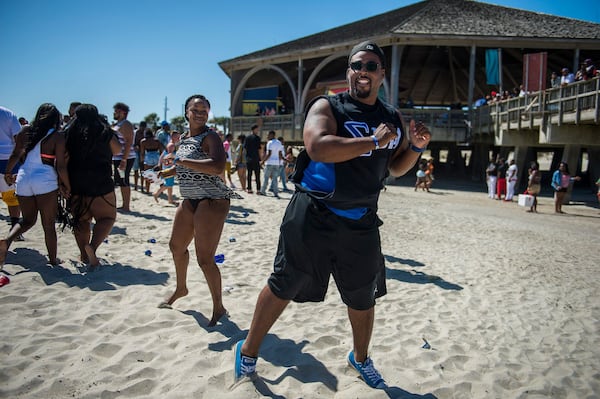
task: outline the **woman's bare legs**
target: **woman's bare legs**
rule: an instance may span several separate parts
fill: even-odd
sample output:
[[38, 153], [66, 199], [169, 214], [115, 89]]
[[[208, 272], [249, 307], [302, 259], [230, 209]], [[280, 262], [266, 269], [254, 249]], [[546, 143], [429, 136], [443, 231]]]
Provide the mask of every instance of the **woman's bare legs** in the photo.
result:
[[37, 203], [34, 196], [18, 196], [19, 205], [21, 210], [22, 218], [19, 222], [12, 227], [7, 237], [0, 241], [0, 266], [4, 264], [7, 253], [13, 241], [21, 234], [25, 232], [36, 224], [38, 213]]
[[189, 254], [188, 247], [194, 236], [194, 211], [189, 201], [183, 200], [176, 211], [173, 223], [171, 237], [169, 243], [169, 247], [171, 251], [175, 267], [176, 277], [176, 288], [174, 292], [165, 303], [170, 306], [178, 299], [187, 295], [188, 291], [186, 284], [187, 276], [187, 270], [189, 262]]
[[58, 190], [52, 192], [36, 196], [36, 202], [40, 211], [40, 216], [45, 237], [45, 241], [48, 252], [49, 263], [56, 266], [59, 262], [57, 258], [57, 237], [55, 224], [58, 210], [57, 204], [58, 196]]
[[243, 167], [237, 169], [237, 173], [239, 178], [242, 189], [245, 193], [246, 190], [247, 184], [247, 171], [245, 167]]
[[566, 192], [557, 191], [555, 194], [555, 212], [558, 213], [563, 213], [562, 208], [562, 203], [563, 203]]
[[211, 294], [213, 305], [213, 311], [209, 326], [214, 326], [221, 317], [227, 313], [222, 301], [222, 286], [221, 275], [214, 258], [223, 228], [230, 206], [230, 201], [225, 199], [217, 200], [204, 200], [200, 202], [194, 216], [195, 240], [195, 247], [198, 262], [205, 276]]
[[[103, 241], [109, 234], [114, 224], [116, 217], [116, 196], [113, 190], [101, 197], [86, 197], [82, 198], [82, 206], [88, 209], [86, 213], [81, 216], [77, 227], [74, 231], [76, 241], [81, 253], [81, 260], [87, 263], [93, 268], [99, 265], [99, 261], [96, 255], [96, 251]], [[90, 229], [91, 221], [93, 217], [95, 223], [92, 232]]]
[[88, 211], [86, 214], [81, 216], [78, 221], [73, 231], [74, 237], [76, 241], [78, 247], [80, 251], [80, 258], [82, 262], [87, 263], [89, 262], [88, 256], [86, 252], [86, 246], [88, 246], [91, 234], [90, 223], [91, 225], [91, 217]]
[[90, 209], [91, 214], [95, 222], [92, 233], [90, 244], [95, 252], [110, 233], [115, 222], [116, 218], [116, 196], [114, 191], [104, 195], [104, 196], [95, 198], [92, 203]]
[[[146, 192], [150, 194], [150, 190], [151, 180], [150, 180], [146, 178], [142, 178], [142, 185], [145, 186]], [[143, 165], [143, 170], [153, 169], [153, 166], [149, 165]]]
[[167, 191], [168, 203], [174, 205], [175, 203], [173, 199], [173, 187], [169, 186], [166, 190]]

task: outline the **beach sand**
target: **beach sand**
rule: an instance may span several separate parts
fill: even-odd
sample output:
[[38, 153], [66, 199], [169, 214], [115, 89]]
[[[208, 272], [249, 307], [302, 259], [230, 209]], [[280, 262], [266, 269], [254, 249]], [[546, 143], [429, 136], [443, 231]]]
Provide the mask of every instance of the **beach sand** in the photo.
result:
[[[324, 303], [290, 304], [264, 341], [257, 369], [260, 378], [253, 381], [247, 379], [232, 387], [233, 344], [246, 336], [258, 294], [272, 269], [280, 222], [290, 194], [281, 194], [282, 199], [245, 194], [243, 200], [233, 200], [217, 253], [225, 254], [222, 272], [225, 305], [231, 315], [212, 328], [206, 327], [212, 310], [207, 286], [192, 251], [188, 280], [189, 295], [175, 302], [172, 310], [156, 308], [175, 288], [175, 275], [168, 244], [175, 208], [134, 190], [130, 214], [119, 213], [112, 233], [98, 251], [103, 267], [87, 275], [77, 260], [79, 254], [70, 231], [59, 232], [59, 257], [65, 261], [58, 267], [48, 267], [40, 223], [25, 234], [26, 241], [13, 243], [3, 271], [12, 281], [1, 288], [0, 397], [5, 398], [377, 398], [600, 398], [600, 211], [583, 205], [564, 206], [567, 215], [554, 215], [551, 198], [540, 198], [539, 214], [530, 214], [516, 204], [487, 199], [485, 183], [479, 192], [432, 188], [432, 193], [414, 192], [411, 187], [389, 186], [380, 199], [382, 248], [386, 259], [388, 294], [378, 301], [370, 354], [390, 387], [386, 390], [370, 390], [346, 364], [346, 354], [353, 345], [346, 310], [332, 281]], [[431, 349], [423, 348], [426, 339]]]

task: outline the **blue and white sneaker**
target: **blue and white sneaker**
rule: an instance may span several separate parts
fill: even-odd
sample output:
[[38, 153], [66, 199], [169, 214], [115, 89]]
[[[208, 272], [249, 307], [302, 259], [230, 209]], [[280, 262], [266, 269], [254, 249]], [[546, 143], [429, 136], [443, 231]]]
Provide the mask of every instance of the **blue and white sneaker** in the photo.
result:
[[255, 374], [257, 358], [246, 356], [241, 354], [241, 348], [245, 340], [241, 340], [236, 343], [234, 350], [234, 356], [235, 360], [234, 369], [234, 382], [237, 382], [243, 378], [247, 376], [251, 376]]
[[348, 361], [349, 365], [359, 372], [362, 378], [371, 388], [381, 389], [388, 388], [384, 380], [380, 374], [376, 369], [371, 358], [367, 357], [365, 361], [361, 363], [356, 361], [354, 357], [354, 353], [353, 350], [348, 353]]

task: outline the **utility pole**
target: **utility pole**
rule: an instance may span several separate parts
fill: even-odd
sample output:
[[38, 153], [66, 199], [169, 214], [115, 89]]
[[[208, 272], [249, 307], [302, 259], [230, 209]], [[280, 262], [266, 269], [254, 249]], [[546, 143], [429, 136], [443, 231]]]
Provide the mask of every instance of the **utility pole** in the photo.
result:
[[165, 97], [164, 104], [164, 119], [162, 120], [167, 121], [167, 112], [169, 109], [167, 106], [167, 97]]

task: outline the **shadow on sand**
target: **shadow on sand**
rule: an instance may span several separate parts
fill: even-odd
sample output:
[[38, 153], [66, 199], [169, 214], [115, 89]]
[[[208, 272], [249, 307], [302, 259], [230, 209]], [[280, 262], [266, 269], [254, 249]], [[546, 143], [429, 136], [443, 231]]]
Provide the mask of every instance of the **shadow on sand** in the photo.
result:
[[[321, 383], [332, 393], [338, 391], [338, 378], [327, 369], [324, 364], [308, 353], [303, 352], [304, 347], [310, 342], [306, 340], [296, 342], [290, 339], [283, 339], [274, 334], [267, 334], [261, 346], [260, 359], [285, 370], [275, 379], [268, 379], [258, 376], [251, 381], [255, 388], [262, 396], [275, 399], [283, 399], [286, 398], [273, 392], [270, 386], [279, 384], [287, 378], [293, 378], [302, 383]], [[181, 312], [195, 318], [200, 327], [211, 333], [218, 332], [227, 338], [223, 341], [209, 343], [207, 349], [218, 352], [232, 351], [233, 346], [247, 335], [247, 330], [241, 330], [237, 324], [231, 321], [228, 316], [223, 317], [215, 327], [207, 327], [209, 319], [197, 311], [190, 310]], [[383, 390], [389, 398], [400, 399], [437, 399], [433, 394], [420, 395], [411, 393], [399, 387], [392, 386]], [[230, 355], [232, 371], [233, 369], [234, 356]]]
[[[389, 267], [386, 267], [386, 278], [414, 284], [434, 284], [443, 289], [450, 290], [461, 290], [464, 288], [459, 285], [446, 281], [441, 277], [424, 273], [420, 271], [413, 270], [405, 270], [393, 269]], [[398, 263], [414, 267], [424, 267], [426, 264], [410, 259], [403, 259], [388, 255], [383, 255], [387, 263]]]
[[[157, 273], [153, 271], [116, 263], [109, 265], [102, 265], [96, 268], [93, 272], [82, 274], [85, 269], [84, 265], [78, 262], [70, 261], [54, 266], [47, 264], [47, 258], [36, 250], [25, 248], [15, 248], [14, 253], [8, 252], [7, 261], [14, 257], [21, 259], [28, 259], [27, 265], [20, 264], [24, 269], [15, 273], [15, 275], [23, 273], [38, 273], [46, 285], [51, 285], [60, 282], [64, 283], [71, 287], [87, 288], [93, 291], [115, 290], [119, 287], [134, 285], [163, 285], [169, 278], [169, 273]], [[69, 263], [73, 269], [64, 266]]]

